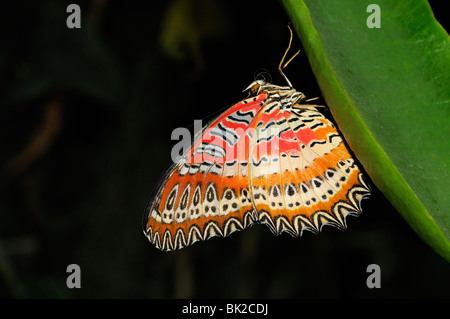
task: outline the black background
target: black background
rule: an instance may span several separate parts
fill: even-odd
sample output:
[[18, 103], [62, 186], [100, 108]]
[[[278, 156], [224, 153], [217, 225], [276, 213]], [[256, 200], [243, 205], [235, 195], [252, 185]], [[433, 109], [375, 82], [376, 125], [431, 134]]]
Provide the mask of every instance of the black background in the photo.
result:
[[[215, 17], [210, 6], [199, 0], [192, 12], [180, 10], [188, 17], [182, 27], [172, 30], [164, 21], [172, 1], [160, 1], [158, 6], [128, 1], [78, 1], [82, 11], [82, 29], [67, 29], [66, 24], [68, 1], [21, 1], [2, 5], [0, 66], [0, 296], [16, 298], [340, 298], [450, 298], [448, 263], [421, 240], [375, 187], [371, 198], [363, 202], [364, 213], [360, 217], [347, 219], [349, 229], [344, 232], [328, 227], [319, 236], [307, 232], [302, 238], [294, 239], [287, 235], [274, 237], [267, 227], [258, 225], [224, 239], [213, 239], [174, 253], [161, 253], [150, 245], [141, 230], [142, 214], [150, 193], [169, 164], [171, 147], [177, 142], [170, 139], [172, 130], [178, 127], [192, 128], [194, 119], [209, 119], [246, 96], [242, 91], [254, 78], [255, 73], [264, 69], [271, 73], [274, 83], [284, 83], [276, 68], [289, 40], [288, 25], [289, 19], [277, 1], [217, 1], [220, 15]], [[290, 65], [285, 72], [296, 88], [310, 97], [322, 96], [303, 52]], [[73, 262], [81, 267], [81, 289], [68, 289], [66, 267]], [[367, 289], [367, 266], [374, 263], [381, 266], [381, 289]], [[160, 37], [165, 31], [172, 35], [174, 46], [168, 49], [161, 45]], [[444, 11], [432, 3], [439, 21], [443, 23]], [[294, 48], [302, 47], [299, 40], [294, 38]]]

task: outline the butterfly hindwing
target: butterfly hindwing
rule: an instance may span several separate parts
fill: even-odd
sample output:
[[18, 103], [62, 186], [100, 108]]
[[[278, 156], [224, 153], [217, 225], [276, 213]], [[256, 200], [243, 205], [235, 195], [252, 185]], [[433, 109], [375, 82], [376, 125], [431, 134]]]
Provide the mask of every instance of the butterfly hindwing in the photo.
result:
[[370, 191], [362, 179], [362, 175], [338, 134], [333, 124], [314, 108], [305, 105], [285, 111], [279, 107], [272, 109], [268, 107], [262, 111], [255, 135], [257, 141], [252, 153], [251, 184], [259, 221], [267, 225], [276, 234], [286, 232], [294, 236], [300, 236], [304, 230], [319, 232], [324, 225], [332, 225], [342, 229], [346, 228], [345, 217], [349, 214], [360, 214], [360, 202]]

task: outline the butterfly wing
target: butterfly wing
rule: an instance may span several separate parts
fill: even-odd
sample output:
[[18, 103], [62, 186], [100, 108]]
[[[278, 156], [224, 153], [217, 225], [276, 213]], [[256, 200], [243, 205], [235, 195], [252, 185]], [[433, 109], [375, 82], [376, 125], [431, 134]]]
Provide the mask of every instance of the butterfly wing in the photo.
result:
[[262, 94], [245, 100], [230, 108], [203, 130], [201, 137], [196, 140], [192, 148], [182, 158], [178, 163], [172, 165], [163, 178], [150, 201], [145, 214], [143, 224], [144, 232], [152, 244], [164, 251], [174, 250], [182, 248], [200, 240], [205, 240], [215, 236], [227, 236], [252, 224], [256, 217], [249, 188], [248, 177], [248, 161], [251, 145], [255, 117], [263, 106], [267, 95]]
[[268, 98], [264, 93], [234, 105], [204, 129], [201, 136], [179, 162], [172, 165], [157, 188], [144, 216], [144, 232], [152, 244], [164, 251], [175, 250], [215, 236], [227, 236], [256, 222], [264, 223], [276, 234], [286, 232], [294, 236], [300, 236], [304, 230], [318, 232], [326, 224], [346, 229], [346, 216], [360, 214], [360, 201], [371, 193], [362, 174], [349, 153], [334, 125], [312, 106], [304, 105], [295, 105], [290, 108], [282, 107], [279, 101]]
[[276, 234], [287, 232], [294, 236], [300, 236], [304, 230], [317, 232], [325, 225], [331, 225], [341, 228], [346, 228], [346, 215], [356, 215], [360, 213], [360, 201], [371, 193], [359, 169], [350, 155], [334, 125], [313, 107], [305, 105], [296, 105], [290, 111], [277, 107], [267, 107], [261, 111], [257, 120], [254, 147], [251, 151], [250, 187], [258, 215], [257, 219], [268, 226]]

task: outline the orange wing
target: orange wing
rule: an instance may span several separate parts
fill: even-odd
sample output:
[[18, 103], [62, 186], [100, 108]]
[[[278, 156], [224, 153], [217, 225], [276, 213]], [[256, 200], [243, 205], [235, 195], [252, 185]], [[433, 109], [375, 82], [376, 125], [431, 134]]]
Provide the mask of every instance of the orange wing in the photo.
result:
[[256, 217], [253, 207], [248, 184], [248, 160], [255, 115], [261, 110], [267, 95], [261, 94], [245, 100], [233, 106], [204, 129], [202, 135], [194, 144], [190, 151], [177, 163], [172, 166], [163, 178], [151, 200], [144, 216], [144, 232], [152, 244], [162, 250], [166, 251], [179, 249], [192, 244], [200, 240], [205, 240], [215, 236], [227, 236], [252, 224]]
[[286, 232], [294, 236], [300, 236], [304, 230], [319, 232], [324, 225], [332, 225], [342, 229], [346, 228], [345, 218], [349, 215], [357, 215], [361, 212], [360, 201], [371, 193], [362, 174], [349, 153], [334, 125], [312, 106], [295, 103], [305, 96], [289, 87], [268, 86], [271, 90], [236, 104], [205, 128], [202, 135], [187, 154], [169, 170], [156, 190], [144, 217], [144, 232], [152, 244], [164, 251], [175, 250], [215, 236], [227, 236], [256, 222], [266, 224], [276, 235]]
[[252, 154], [251, 169], [251, 188], [259, 221], [267, 225], [276, 234], [286, 232], [294, 236], [300, 236], [304, 230], [317, 232], [326, 224], [346, 229], [345, 219], [347, 215], [357, 215], [361, 212], [360, 203], [362, 199], [370, 194], [370, 189], [364, 181], [363, 176], [344, 144], [334, 125], [313, 107], [306, 105], [296, 105], [291, 111], [277, 110], [262, 113], [260, 122], [261, 126], [257, 131], [255, 147]]

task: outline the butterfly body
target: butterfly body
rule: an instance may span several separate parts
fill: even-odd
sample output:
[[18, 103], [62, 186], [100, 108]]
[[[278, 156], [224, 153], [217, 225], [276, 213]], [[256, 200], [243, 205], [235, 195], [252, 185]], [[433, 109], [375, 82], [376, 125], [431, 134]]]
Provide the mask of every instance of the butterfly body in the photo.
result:
[[278, 86], [259, 80], [252, 83], [248, 88], [252, 96], [234, 105], [204, 128], [201, 135], [178, 163], [173, 164], [162, 180], [149, 203], [144, 216], [144, 233], [153, 245], [164, 251], [175, 250], [215, 236], [226, 236], [256, 223], [266, 224], [276, 235], [286, 232], [294, 236], [300, 236], [304, 230], [319, 232], [323, 225], [332, 225], [344, 229], [346, 216], [360, 214], [360, 201], [370, 193], [361, 173], [347, 149], [333, 123], [324, 117], [315, 106], [302, 103], [306, 96], [289, 86]]

